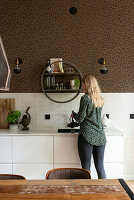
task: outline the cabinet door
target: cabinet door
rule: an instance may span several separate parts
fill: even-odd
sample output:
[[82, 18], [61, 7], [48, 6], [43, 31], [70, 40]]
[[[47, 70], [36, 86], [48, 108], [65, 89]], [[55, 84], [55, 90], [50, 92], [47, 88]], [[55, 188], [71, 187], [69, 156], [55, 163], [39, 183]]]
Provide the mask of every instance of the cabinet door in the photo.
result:
[[78, 138], [75, 134], [73, 137], [73, 135], [71, 136], [54, 136], [54, 163], [59, 163], [57, 164], [64, 163], [62, 164], [71, 163], [69, 164], [76, 163], [80, 163], [77, 147], [77, 138]]
[[[119, 163], [104, 163], [104, 166], [106, 174], [107, 179], [112, 179], [123, 178], [123, 164]], [[98, 178], [96, 170], [93, 163], [92, 164], [91, 171], [92, 171], [91, 175], [92, 173], [92, 178], [96, 179]]]
[[123, 178], [123, 164], [121, 163], [105, 163], [104, 167], [105, 165], [105, 167], [107, 178], [110, 179]]
[[12, 138], [9, 136], [6, 137], [2, 136], [0, 138], [0, 153], [1, 151], [0, 156], [0, 163], [12, 163]]
[[22, 175], [27, 179], [45, 179], [45, 178], [47, 171], [50, 171], [48, 170], [53, 169], [53, 165], [51, 164], [41, 163], [37, 163], [39, 164], [13, 164], [13, 173], [16, 174]]
[[106, 147], [105, 151], [104, 162], [110, 162], [108, 163], [113, 162], [111, 163], [116, 162], [122, 162], [123, 158], [123, 140], [122, 136], [107, 136], [107, 140]]
[[0, 164], [0, 174], [12, 174], [12, 164]]
[[43, 162], [52, 163], [53, 161], [53, 136], [19, 136], [15, 137], [14, 135], [13, 140], [13, 163], [34, 163]]

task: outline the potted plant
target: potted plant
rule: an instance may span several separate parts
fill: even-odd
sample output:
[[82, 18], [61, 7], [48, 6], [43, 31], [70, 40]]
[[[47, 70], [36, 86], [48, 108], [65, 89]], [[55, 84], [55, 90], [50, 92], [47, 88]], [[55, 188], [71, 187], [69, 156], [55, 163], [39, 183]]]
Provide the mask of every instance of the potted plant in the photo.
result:
[[18, 130], [18, 119], [20, 118], [21, 114], [21, 112], [17, 110], [14, 110], [9, 112], [7, 117], [7, 121], [9, 124], [9, 129], [12, 130]]
[[78, 90], [80, 86], [80, 79], [75, 78], [74, 81], [75, 89]]

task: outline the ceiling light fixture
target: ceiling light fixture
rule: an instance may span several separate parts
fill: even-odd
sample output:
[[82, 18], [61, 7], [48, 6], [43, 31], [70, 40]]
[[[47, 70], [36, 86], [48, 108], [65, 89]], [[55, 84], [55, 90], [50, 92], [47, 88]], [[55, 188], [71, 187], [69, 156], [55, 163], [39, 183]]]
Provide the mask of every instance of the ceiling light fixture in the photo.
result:
[[75, 15], [77, 12], [77, 8], [76, 7], [72, 7], [69, 9], [69, 13], [73, 15]]

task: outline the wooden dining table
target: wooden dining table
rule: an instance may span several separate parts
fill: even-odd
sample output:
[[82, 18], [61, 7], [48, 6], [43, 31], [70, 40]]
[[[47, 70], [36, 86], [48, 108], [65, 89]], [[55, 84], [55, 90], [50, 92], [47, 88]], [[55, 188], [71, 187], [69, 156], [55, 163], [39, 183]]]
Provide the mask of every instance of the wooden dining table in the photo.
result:
[[[90, 200], [88, 199], [96, 200], [100, 199], [101, 200], [106, 200], [104, 199], [113, 200], [128, 200], [132, 199], [133, 195], [131, 189], [128, 193], [129, 188], [126, 189], [123, 185], [120, 180], [116, 179], [82, 179], [71, 179], [65, 180], [61, 179], [59, 180], [4, 180], [0, 181], [0, 200], [55, 200]], [[126, 184], [125, 181], [122, 183]]]

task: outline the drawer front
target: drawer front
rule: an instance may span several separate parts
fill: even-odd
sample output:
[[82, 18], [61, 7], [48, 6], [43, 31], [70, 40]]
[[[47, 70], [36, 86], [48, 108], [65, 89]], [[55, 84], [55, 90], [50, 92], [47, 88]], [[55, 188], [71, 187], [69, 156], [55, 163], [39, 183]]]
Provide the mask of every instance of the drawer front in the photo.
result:
[[0, 174], [12, 174], [12, 164], [0, 164]]
[[36, 164], [13, 164], [13, 173], [16, 174], [22, 175], [27, 179], [45, 179], [45, 178], [47, 171], [48, 171], [53, 168], [53, 165], [51, 164], [45, 164], [40, 163]]

